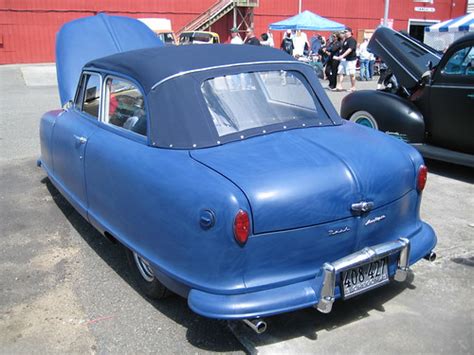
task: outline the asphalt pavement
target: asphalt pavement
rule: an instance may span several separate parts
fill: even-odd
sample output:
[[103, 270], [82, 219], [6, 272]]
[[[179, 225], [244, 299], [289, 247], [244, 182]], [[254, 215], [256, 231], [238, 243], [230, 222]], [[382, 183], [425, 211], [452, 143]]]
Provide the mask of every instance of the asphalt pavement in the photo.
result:
[[[38, 124], [42, 113], [60, 106], [52, 65], [8, 65], [0, 68], [0, 353], [181, 353], [190, 354], [214, 352], [237, 353], [305, 354], [310, 353], [442, 353], [459, 354], [474, 353], [474, 307], [473, 296], [474, 238], [474, 170], [449, 164], [427, 161], [430, 172], [422, 203], [422, 218], [433, 226], [438, 235], [437, 260], [432, 263], [421, 261], [413, 267], [408, 282], [391, 284], [345, 302], [336, 302], [331, 314], [322, 314], [312, 308], [268, 318], [268, 332], [258, 336], [240, 323], [210, 320], [199, 316], [190, 311], [185, 300], [175, 296], [159, 302], [150, 301], [139, 292], [128, 271], [123, 249], [103, 238], [72, 208], [52, 185], [42, 170], [36, 167], [36, 160], [39, 156]], [[327, 92], [338, 110], [345, 93]], [[358, 82], [358, 88], [375, 88], [375, 82]]]

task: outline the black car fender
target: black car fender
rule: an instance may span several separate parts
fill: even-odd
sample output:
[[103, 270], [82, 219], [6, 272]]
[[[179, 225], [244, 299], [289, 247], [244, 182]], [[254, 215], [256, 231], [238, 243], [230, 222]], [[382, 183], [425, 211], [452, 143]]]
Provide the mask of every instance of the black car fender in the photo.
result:
[[424, 140], [425, 125], [423, 116], [419, 110], [412, 102], [397, 95], [383, 91], [365, 90], [361, 90], [348, 95], [342, 100], [341, 109], [341, 117], [345, 119], [360, 123], [374, 121], [374, 128], [401, 139], [409, 143], [422, 143]]

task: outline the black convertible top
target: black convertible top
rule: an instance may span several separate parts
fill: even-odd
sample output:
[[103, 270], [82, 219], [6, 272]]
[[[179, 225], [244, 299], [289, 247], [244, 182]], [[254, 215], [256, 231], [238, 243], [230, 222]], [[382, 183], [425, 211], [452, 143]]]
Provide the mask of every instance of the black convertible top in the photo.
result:
[[[322, 119], [328, 124], [340, 124], [340, 120], [326, 96], [322, 91], [312, 67], [296, 60], [281, 50], [262, 46], [240, 45], [199, 45], [156, 47], [123, 52], [91, 61], [85, 65], [84, 69], [116, 73], [122, 76], [131, 78], [140, 84], [147, 98], [150, 127], [149, 134], [151, 144], [158, 147], [184, 149], [209, 147], [241, 139], [242, 132], [219, 137], [201, 90], [201, 84], [209, 78], [246, 72], [266, 70], [295, 70], [303, 74], [317, 97], [318, 113], [320, 120], [314, 120], [313, 125], [321, 125]], [[275, 131], [302, 127], [298, 119], [288, 123], [285, 128], [277, 124], [265, 128], [267, 134]], [[262, 134], [262, 129], [256, 128], [245, 131], [245, 138]], [[322, 109], [321, 102], [326, 108]], [[185, 72], [189, 75], [180, 75]]]
[[222, 44], [218, 45], [198, 45], [155, 47], [124, 52], [93, 60], [86, 64], [84, 68], [119, 72], [133, 78], [141, 84], [146, 93], [152, 89], [153, 85], [168, 77], [181, 72], [219, 66], [274, 61], [297, 61], [283, 51], [263, 46], [238, 45]]

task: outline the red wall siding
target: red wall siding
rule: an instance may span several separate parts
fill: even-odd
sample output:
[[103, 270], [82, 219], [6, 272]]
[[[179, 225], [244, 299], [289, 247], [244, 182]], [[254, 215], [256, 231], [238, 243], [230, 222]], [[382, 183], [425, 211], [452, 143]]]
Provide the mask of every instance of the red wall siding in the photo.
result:
[[[136, 17], [162, 17], [171, 19], [174, 31], [178, 30], [213, 4], [217, 0], [103, 0], [99, 1], [81, 0], [0, 0], [0, 64], [11, 63], [54, 62], [54, 53], [55, 35], [62, 24], [76, 18], [93, 15], [100, 12]], [[383, 14], [384, 0], [321, 0], [315, 1], [303, 0], [303, 10], [309, 10], [352, 27], [354, 31], [361, 29], [373, 29], [377, 27]], [[437, 0], [432, 4], [415, 3], [411, 0], [391, 1], [389, 17], [394, 19], [394, 29], [408, 29], [408, 19], [444, 20], [465, 14], [467, 0]], [[298, 9], [298, 0], [260, 0], [260, 5], [255, 11], [254, 23], [257, 35], [266, 31], [270, 23], [284, 19], [297, 13]], [[219, 33], [223, 42], [228, 39], [229, 31], [233, 24], [231, 13], [212, 26], [212, 30]], [[433, 13], [414, 12], [414, 6], [434, 7], [437, 11]], [[274, 32], [275, 44], [279, 44], [282, 32]]]
[[0, 64], [15, 63], [54, 62], [54, 50], [56, 33], [62, 24], [77, 18], [94, 15], [101, 12], [138, 18], [151, 17], [162, 17], [170, 19], [174, 30], [178, 30], [197, 16], [215, 2], [215, 0], [181, 0], [177, 1], [169, 0], [105, 0], [97, 1], [75, 0], [0, 0]]

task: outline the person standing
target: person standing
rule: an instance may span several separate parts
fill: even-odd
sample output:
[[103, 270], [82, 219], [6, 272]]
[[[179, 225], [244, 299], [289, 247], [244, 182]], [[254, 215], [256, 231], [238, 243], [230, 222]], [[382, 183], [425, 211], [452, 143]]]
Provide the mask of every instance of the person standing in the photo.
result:
[[305, 47], [308, 48], [307, 39], [307, 35], [303, 32], [300, 30], [298, 30], [293, 38], [294, 49], [293, 52], [294, 57], [297, 58], [303, 56], [305, 52]]
[[247, 28], [246, 33], [246, 38], [245, 36], [244, 44], [261, 46], [261, 44], [257, 37], [255, 35], [253, 28]]
[[281, 44], [280, 48], [284, 51], [290, 55], [293, 55], [294, 48], [294, 44], [292, 39], [291, 36], [291, 30], [287, 30], [286, 34], [281, 43]]
[[231, 29], [231, 39], [230, 44], [235, 44], [239, 45], [244, 43], [243, 42], [239, 34], [239, 33], [238, 29], [234, 27], [234, 28]]
[[369, 81], [370, 79], [369, 63], [370, 59], [370, 53], [367, 48], [368, 44], [368, 39], [364, 37], [364, 41], [360, 44], [359, 49], [360, 74], [360, 80], [363, 81]]
[[341, 41], [342, 37], [341, 34], [331, 34], [330, 41], [328, 45], [324, 50], [328, 57], [325, 72], [326, 76], [329, 81], [329, 86], [328, 86], [330, 90], [335, 90], [337, 82], [337, 73], [338, 67], [340, 62], [333, 57], [338, 55], [341, 49], [342, 45]]
[[311, 52], [315, 55], [317, 55], [322, 46], [321, 41], [321, 35], [318, 34], [317, 36], [312, 36], [311, 39]]
[[344, 41], [342, 45], [341, 54], [333, 58], [341, 62], [338, 67], [338, 83], [336, 89], [338, 91], [343, 91], [342, 83], [344, 79], [344, 75], [350, 75], [351, 86], [350, 91], [356, 91], [356, 82], [355, 78], [357, 57], [356, 54], [357, 42], [352, 36], [352, 28], [346, 28], [344, 35]]
[[375, 63], [376, 59], [373, 53], [369, 52], [370, 53], [369, 62], [369, 76], [370, 80], [372, 80], [374, 75], [374, 71]]
[[274, 44], [273, 39], [269, 33], [262, 33], [260, 37], [261, 38], [260, 43], [263, 46], [274, 47]]

